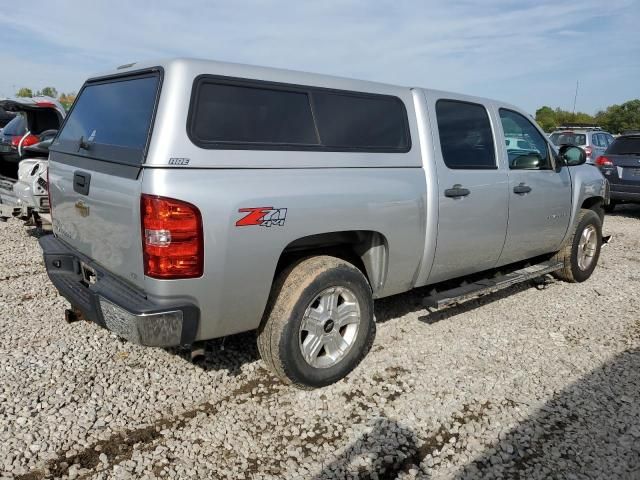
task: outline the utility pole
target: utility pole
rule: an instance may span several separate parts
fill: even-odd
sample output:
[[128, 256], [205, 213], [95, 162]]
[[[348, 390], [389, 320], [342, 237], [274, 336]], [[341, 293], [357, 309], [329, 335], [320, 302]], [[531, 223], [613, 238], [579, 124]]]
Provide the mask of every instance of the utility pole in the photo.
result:
[[578, 90], [579, 84], [579, 80], [577, 80], [576, 83], [576, 87], [574, 99], [573, 108], [573, 114], [575, 120], [576, 103], [577, 101]]

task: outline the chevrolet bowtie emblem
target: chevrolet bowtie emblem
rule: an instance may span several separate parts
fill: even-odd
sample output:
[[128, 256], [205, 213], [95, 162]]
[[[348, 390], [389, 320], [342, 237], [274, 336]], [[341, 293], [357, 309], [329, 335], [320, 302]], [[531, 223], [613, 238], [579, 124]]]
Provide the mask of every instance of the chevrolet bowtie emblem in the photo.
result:
[[75, 208], [78, 212], [81, 217], [85, 217], [89, 216], [90, 211], [89, 206], [86, 205], [82, 200], [78, 200], [75, 204]]

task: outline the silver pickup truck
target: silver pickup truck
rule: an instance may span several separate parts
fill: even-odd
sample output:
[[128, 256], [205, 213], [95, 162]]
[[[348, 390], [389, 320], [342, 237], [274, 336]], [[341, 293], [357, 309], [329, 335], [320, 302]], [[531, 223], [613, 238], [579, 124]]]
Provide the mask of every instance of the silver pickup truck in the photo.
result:
[[69, 303], [68, 319], [87, 318], [134, 342], [151, 346], [192, 345], [204, 340], [256, 329], [258, 347], [264, 362], [283, 380], [303, 388], [321, 387], [343, 378], [361, 361], [373, 342], [375, 328], [373, 300], [429, 285], [426, 304], [439, 307], [550, 272], [567, 281], [585, 281], [596, 267], [602, 241], [603, 206], [608, 202], [607, 183], [578, 147], [564, 146], [557, 151], [529, 116], [513, 106], [496, 101], [428, 89], [403, 87], [283, 70], [201, 60], [177, 59], [146, 64], [130, 64], [86, 81], [50, 150], [49, 181], [54, 235], [41, 237], [48, 276]]

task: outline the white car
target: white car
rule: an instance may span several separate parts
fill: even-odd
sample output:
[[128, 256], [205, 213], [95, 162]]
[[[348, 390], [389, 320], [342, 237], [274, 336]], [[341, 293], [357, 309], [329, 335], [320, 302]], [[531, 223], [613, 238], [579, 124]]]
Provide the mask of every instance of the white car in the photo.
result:
[[[0, 107], [4, 110], [19, 113], [0, 134], [0, 161], [9, 173], [0, 176], [0, 220], [14, 216], [46, 229], [50, 227], [48, 194], [46, 177], [48, 162], [48, 146], [55, 136], [65, 117], [64, 107], [55, 99], [50, 97], [36, 97], [32, 98], [14, 98], [0, 100]], [[17, 171], [11, 171], [11, 164], [18, 166]]]

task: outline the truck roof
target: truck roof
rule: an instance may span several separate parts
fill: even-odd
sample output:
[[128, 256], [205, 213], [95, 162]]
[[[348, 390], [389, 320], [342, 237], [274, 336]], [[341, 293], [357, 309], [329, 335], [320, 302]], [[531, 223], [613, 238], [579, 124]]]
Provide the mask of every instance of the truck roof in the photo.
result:
[[437, 90], [416, 86], [404, 86], [336, 76], [270, 67], [258, 66], [236, 63], [184, 57], [177, 57], [129, 63], [120, 66], [115, 69], [91, 76], [90, 80], [123, 73], [160, 67], [166, 72], [173, 71], [188, 72], [192, 76], [203, 74], [212, 74], [240, 78], [263, 80], [292, 84], [376, 93], [397, 94], [414, 89], [419, 89], [436, 96], [445, 96], [452, 94], [463, 96], [470, 101], [492, 102], [518, 110], [519, 108], [497, 100], [452, 92]]

